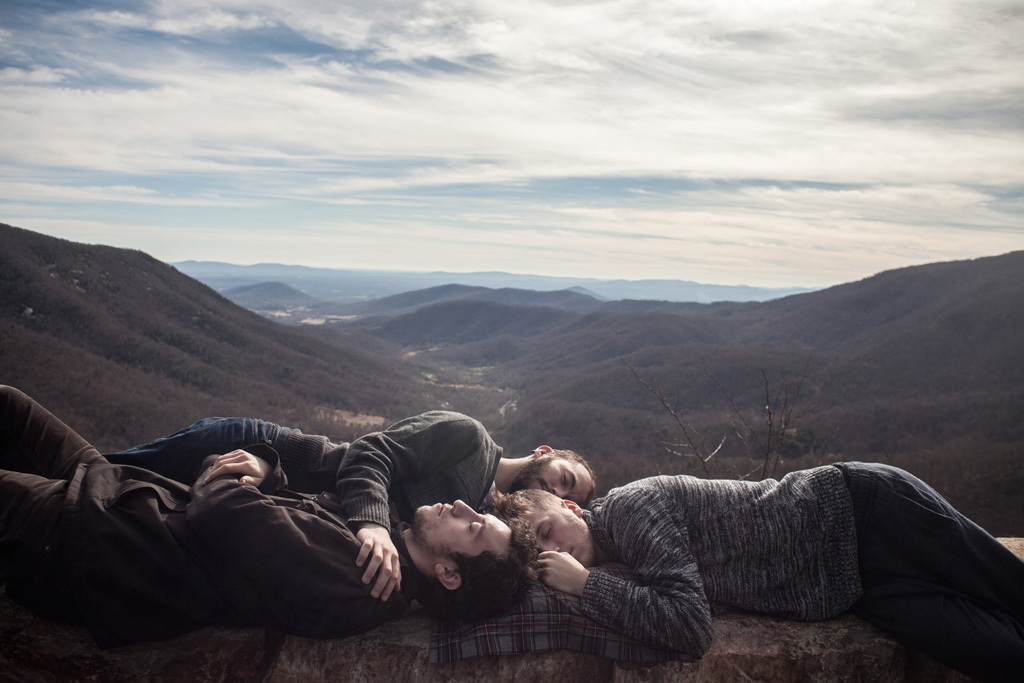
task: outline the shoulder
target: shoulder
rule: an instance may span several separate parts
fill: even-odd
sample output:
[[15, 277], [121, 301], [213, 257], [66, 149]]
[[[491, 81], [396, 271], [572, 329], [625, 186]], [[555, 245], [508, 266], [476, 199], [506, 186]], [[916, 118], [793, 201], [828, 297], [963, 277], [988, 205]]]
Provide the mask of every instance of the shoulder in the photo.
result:
[[620, 511], [639, 508], [648, 509], [661, 505], [670, 505], [673, 497], [688, 490], [699, 487], [701, 480], [683, 475], [677, 476], [657, 476], [640, 479], [612, 489], [606, 495], [595, 502], [592, 508], [596, 511], [599, 509]]
[[618, 547], [620, 557], [625, 547], [640, 542], [652, 533], [659, 534], [664, 533], [663, 527], [679, 530], [671, 498], [654, 482], [641, 480], [625, 486], [613, 489], [604, 497], [594, 504], [590, 511], [585, 512], [585, 519], [597, 543], [607, 550]]
[[386, 431], [391, 432], [446, 431], [487, 434], [484, 426], [476, 419], [464, 414], [450, 411], [433, 410], [403, 419], [391, 425]]
[[462, 422], [479, 423], [478, 421], [467, 415], [453, 411], [437, 410], [431, 410], [409, 417], [402, 419], [395, 423], [392, 427], [396, 427], [404, 424], [413, 423], [458, 423]]

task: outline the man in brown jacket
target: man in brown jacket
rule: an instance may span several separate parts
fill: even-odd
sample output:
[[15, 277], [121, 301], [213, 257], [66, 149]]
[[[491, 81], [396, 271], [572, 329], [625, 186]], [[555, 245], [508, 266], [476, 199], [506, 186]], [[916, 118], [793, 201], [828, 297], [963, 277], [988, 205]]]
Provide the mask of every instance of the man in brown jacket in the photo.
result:
[[[346, 520], [308, 495], [290, 493], [275, 450], [263, 444], [237, 453], [239, 465], [218, 476], [211, 458], [191, 488], [141, 468], [110, 464], [87, 442], [30, 398], [12, 387], [0, 387], [0, 577], [11, 597], [44, 615], [82, 621], [101, 647], [170, 637], [206, 625], [262, 626], [308, 637], [340, 637], [367, 630], [402, 613], [414, 598], [441, 615], [476, 617], [511, 606], [532, 579], [536, 551], [528, 531], [518, 524], [511, 527], [494, 515], [480, 515], [461, 502], [418, 507], [411, 525], [395, 525], [392, 532], [406, 578], [389, 600], [374, 599], [355, 560], [361, 545]], [[270, 466], [264, 478], [256, 456]]]

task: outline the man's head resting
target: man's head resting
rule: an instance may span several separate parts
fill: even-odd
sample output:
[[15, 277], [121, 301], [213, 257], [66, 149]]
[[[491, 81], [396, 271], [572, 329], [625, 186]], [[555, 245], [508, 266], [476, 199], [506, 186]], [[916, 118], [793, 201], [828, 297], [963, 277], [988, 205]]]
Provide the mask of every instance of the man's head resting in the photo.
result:
[[533, 452], [532, 458], [522, 466], [512, 481], [508, 492], [514, 492], [526, 489], [541, 489], [552, 493], [560, 498], [572, 500], [583, 506], [588, 505], [596, 490], [596, 477], [591, 467], [584, 458], [572, 450], [554, 449], [548, 446], [541, 446]]
[[511, 508], [518, 516], [519, 521], [525, 522], [534, 535], [539, 551], [568, 552], [585, 567], [596, 566], [598, 551], [589, 528], [585, 522], [583, 509], [571, 500], [564, 500], [546, 491], [535, 489], [525, 489], [510, 495], [516, 505]]
[[439, 504], [417, 508], [412, 525], [412, 540], [406, 544], [414, 563], [430, 579], [429, 590], [420, 599], [434, 617], [445, 620], [476, 620], [510, 609], [520, 601], [537, 577], [537, 545], [535, 536], [527, 526], [524, 505], [496, 492], [487, 514], [479, 514], [460, 500], [453, 505]]

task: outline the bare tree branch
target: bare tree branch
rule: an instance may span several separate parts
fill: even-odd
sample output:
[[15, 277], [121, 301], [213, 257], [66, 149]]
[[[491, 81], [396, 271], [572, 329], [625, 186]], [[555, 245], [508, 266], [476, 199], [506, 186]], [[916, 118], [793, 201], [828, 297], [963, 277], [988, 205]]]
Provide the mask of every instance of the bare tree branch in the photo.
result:
[[[814, 406], [797, 411], [797, 405], [811, 360], [808, 356], [795, 387], [791, 393], [789, 380], [784, 376], [780, 379], [773, 395], [771, 382], [765, 369], [760, 370], [764, 392], [764, 406], [762, 412], [762, 427], [757, 429], [740, 409], [732, 395], [706, 367], [702, 366], [702, 371], [718, 388], [727, 406], [726, 418], [748, 457], [755, 462], [755, 467], [739, 477], [744, 480], [760, 469], [760, 478], [773, 477], [782, 460], [782, 452], [787, 434], [797, 421], [814, 410]], [[680, 410], [678, 396], [675, 407], [670, 404], [662, 389], [651, 387], [623, 358], [622, 360], [636, 380], [656, 397], [672, 418], [682, 436], [680, 440], [660, 442], [670, 453], [698, 458], [706, 475], [711, 475], [708, 463], [725, 446], [727, 435], [723, 437], [715, 449], [708, 453], [705, 445], [707, 434], [701, 435]]]

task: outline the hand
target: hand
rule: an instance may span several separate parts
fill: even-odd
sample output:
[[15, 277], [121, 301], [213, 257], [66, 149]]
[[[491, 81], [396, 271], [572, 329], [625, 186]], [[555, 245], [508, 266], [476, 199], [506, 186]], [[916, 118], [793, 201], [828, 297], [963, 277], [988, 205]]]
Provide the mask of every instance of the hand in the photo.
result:
[[266, 461], [243, 450], [239, 449], [229, 453], [217, 456], [212, 465], [202, 479], [204, 485], [221, 476], [237, 476], [242, 484], [251, 484], [258, 487], [271, 471], [271, 465]]
[[357, 531], [356, 536], [362, 543], [356, 561], [357, 566], [361, 567], [366, 564], [366, 570], [362, 578], [363, 584], [369, 584], [376, 573], [377, 579], [371, 592], [372, 596], [386, 601], [393, 591], [401, 588], [401, 576], [399, 556], [388, 529], [376, 523], [367, 523]]
[[578, 597], [582, 596], [585, 585], [589, 575], [589, 570], [567, 552], [544, 551], [539, 554], [540, 576], [541, 581], [550, 588]]

